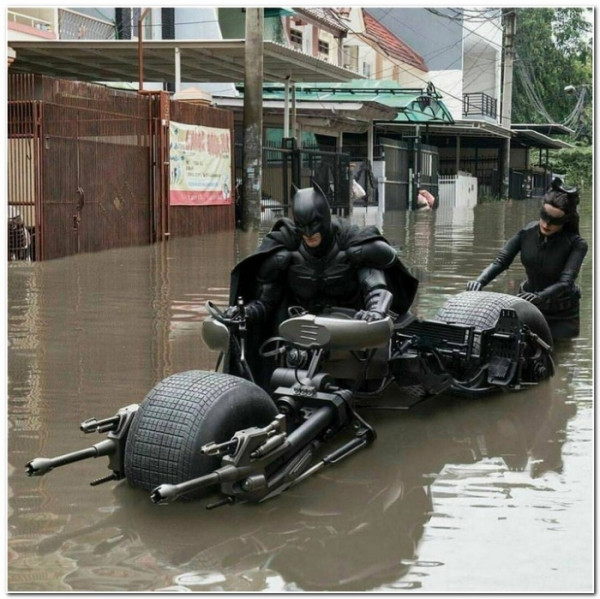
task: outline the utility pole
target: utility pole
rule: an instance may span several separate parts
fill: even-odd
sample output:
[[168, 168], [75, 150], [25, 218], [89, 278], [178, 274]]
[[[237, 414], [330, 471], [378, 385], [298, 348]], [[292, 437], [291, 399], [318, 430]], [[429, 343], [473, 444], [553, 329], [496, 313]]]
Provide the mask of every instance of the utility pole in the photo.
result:
[[[504, 29], [503, 38], [504, 54], [503, 83], [501, 125], [510, 131], [511, 127], [512, 99], [513, 72], [514, 52], [514, 40], [516, 29], [516, 15], [515, 8], [502, 8]], [[511, 142], [509, 136], [505, 142], [502, 173], [502, 182], [501, 197], [507, 199], [509, 196], [510, 162]]]
[[245, 36], [245, 63], [243, 129], [244, 135], [243, 145], [242, 218], [241, 226], [245, 230], [258, 230], [260, 226], [262, 183], [262, 151], [263, 115], [262, 110], [263, 88], [263, 24], [264, 8], [247, 7], [245, 11], [246, 15]]

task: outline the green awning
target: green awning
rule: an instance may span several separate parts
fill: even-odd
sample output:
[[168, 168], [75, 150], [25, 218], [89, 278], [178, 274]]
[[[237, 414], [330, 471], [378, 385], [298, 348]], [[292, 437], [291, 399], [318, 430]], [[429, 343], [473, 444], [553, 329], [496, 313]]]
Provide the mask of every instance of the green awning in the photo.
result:
[[[299, 83], [295, 85], [295, 96], [297, 101], [332, 102], [350, 102], [370, 101], [382, 104], [398, 110], [398, 115], [392, 122], [399, 122], [420, 124], [431, 123], [454, 123], [451, 113], [442, 100], [440, 95], [432, 84], [428, 84], [426, 88], [404, 88], [392, 81], [380, 80], [351, 80], [346, 82], [326, 84], [320, 83]], [[284, 96], [284, 85], [275, 83], [264, 86], [263, 91], [263, 99], [281, 100]]]
[[264, 7], [263, 18], [271, 18], [285, 16], [291, 16], [296, 14], [293, 8], [281, 7]]

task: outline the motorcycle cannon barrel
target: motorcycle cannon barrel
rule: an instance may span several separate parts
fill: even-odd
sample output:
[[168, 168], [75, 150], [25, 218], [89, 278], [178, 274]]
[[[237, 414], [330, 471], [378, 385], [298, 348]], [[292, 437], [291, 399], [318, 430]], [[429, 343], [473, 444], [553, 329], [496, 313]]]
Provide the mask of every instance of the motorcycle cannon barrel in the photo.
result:
[[39, 457], [32, 460], [26, 464], [26, 468], [28, 476], [41, 476], [46, 474], [55, 468], [90, 458], [96, 458], [101, 456], [110, 455], [116, 451], [116, 444], [114, 440], [109, 438], [98, 443], [91, 447], [80, 450], [52, 458]]
[[163, 484], [155, 488], [151, 493], [150, 497], [152, 502], [162, 504], [171, 502], [185, 494], [192, 493], [204, 488], [212, 486], [220, 483], [231, 482], [236, 482], [244, 479], [254, 471], [251, 467], [237, 467], [232, 465], [228, 465], [218, 469], [211, 473], [177, 484]]
[[151, 493], [150, 498], [153, 503], [160, 504], [166, 504], [175, 500], [183, 494], [193, 492], [205, 487], [217, 484], [220, 479], [218, 473], [214, 472], [179, 484], [163, 484], [155, 488]]

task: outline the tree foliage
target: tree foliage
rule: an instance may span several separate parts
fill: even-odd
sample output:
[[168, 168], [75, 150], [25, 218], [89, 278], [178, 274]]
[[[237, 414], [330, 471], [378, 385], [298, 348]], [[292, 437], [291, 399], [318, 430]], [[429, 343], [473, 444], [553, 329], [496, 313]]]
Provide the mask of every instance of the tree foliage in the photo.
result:
[[[591, 130], [591, 110], [585, 110], [586, 106], [576, 110], [579, 94], [585, 85], [586, 96], [580, 104], [592, 105], [592, 51], [591, 25], [585, 17], [586, 8], [516, 8], [515, 59], [515, 75], [513, 82], [512, 122], [530, 123], [551, 121], [558, 123], [573, 121], [572, 115], [576, 109], [575, 128], [579, 136]], [[568, 85], [576, 86], [576, 93], [569, 95], [563, 90]]]
[[565, 178], [569, 185], [576, 185], [582, 190], [591, 187], [593, 171], [592, 149], [590, 145], [589, 147], [575, 147], [571, 149], [564, 149], [552, 151], [550, 157], [553, 172], [564, 174]]

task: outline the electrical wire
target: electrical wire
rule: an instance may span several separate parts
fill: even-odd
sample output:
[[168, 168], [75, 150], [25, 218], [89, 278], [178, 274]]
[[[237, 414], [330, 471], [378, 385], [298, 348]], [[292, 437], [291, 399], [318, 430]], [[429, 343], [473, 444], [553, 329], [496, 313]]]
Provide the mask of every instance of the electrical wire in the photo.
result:
[[[422, 77], [421, 77], [407, 68], [400, 65], [395, 65], [405, 72], [409, 73], [412, 77], [417, 79], [426, 84], [430, 81]], [[437, 89], [448, 97], [456, 100], [461, 103], [463, 102], [463, 98], [453, 94], [446, 89], [436, 86]], [[356, 31], [349, 26], [348, 30], [359, 38], [364, 40], [364, 34]], [[477, 30], [487, 23], [484, 20], [475, 30], [469, 30], [469, 32], [477, 35]], [[386, 71], [393, 73], [394, 67], [393, 66], [388, 69], [384, 70], [381, 78], [385, 78]], [[368, 14], [384, 27], [386, 26], [379, 20], [375, 18], [371, 13]], [[462, 44], [462, 38], [453, 45]], [[477, 36], [483, 39], [487, 39], [480, 35]], [[339, 18], [338, 16], [338, 21], [342, 22]], [[378, 40], [370, 40], [375, 42]], [[369, 39], [367, 35], [367, 39]]]
[[[395, 64], [382, 72], [380, 79], [385, 79], [387, 75], [391, 75], [396, 67], [407, 73], [426, 84], [430, 81], [420, 76], [399, 64]], [[369, 36], [365, 36], [362, 32], [358, 32], [347, 26], [337, 13], [331, 11], [330, 16], [334, 18], [339, 23], [343, 25], [352, 33], [364, 41], [365, 37], [370, 41], [377, 41], [369, 38]], [[220, 19], [207, 19], [209, 20], [187, 21], [180, 21], [175, 23], [175, 25], [191, 25], [195, 24], [220, 23]], [[463, 99], [451, 93], [447, 90], [438, 87], [437, 89], [448, 97], [452, 98], [462, 103]], [[122, 33], [124, 25], [115, 23], [115, 29], [114, 38], [118, 38], [118, 34]], [[476, 30], [470, 30], [470, 33], [476, 34], [477, 29], [483, 26], [486, 22], [490, 22], [490, 18], [486, 21], [484, 19]], [[392, 7], [385, 12], [384, 17], [391, 15]], [[144, 25], [149, 28], [156, 27], [160, 27], [161, 24]], [[462, 39], [453, 44], [448, 47], [450, 48], [462, 43]], [[378, 22], [385, 27], [381, 20], [377, 19], [372, 15], [371, 16]], [[437, 16], [447, 17], [441, 13]], [[315, 65], [315, 72], [319, 68]], [[134, 29], [134, 23], [132, 22], [132, 29]], [[338, 41], [338, 47], [342, 42]], [[392, 18], [396, 19], [392, 14]], [[478, 36], [484, 39], [483, 36]], [[392, 60], [392, 57], [387, 56]], [[483, 13], [487, 11], [480, 11]], [[372, 51], [376, 53], [375, 49]]]
[[[453, 14], [449, 15], [433, 8], [425, 8], [429, 12], [438, 17], [456, 22], [467, 22], [480, 23], [476, 29], [468, 29], [468, 33], [476, 35], [489, 42], [489, 39], [476, 32], [485, 24], [490, 24], [497, 28], [502, 28], [494, 22], [499, 17], [499, 13], [491, 13], [485, 9], [449, 9]], [[527, 73], [521, 72], [523, 86], [536, 111], [551, 122], [555, 122], [549, 115]], [[398, 68], [426, 84], [428, 80], [411, 71], [401, 64], [395, 64], [383, 71], [378, 78], [385, 79], [386, 75], [391, 74]], [[581, 113], [584, 102], [585, 93], [581, 93], [578, 98], [577, 104], [569, 116], [565, 120], [565, 124], [576, 122]], [[364, 41], [376, 41], [363, 33], [356, 31], [345, 23], [336, 12], [332, 11], [330, 16], [343, 25], [353, 34]], [[446, 52], [462, 43], [462, 39], [423, 56], [424, 60], [430, 60]], [[476, 82], [494, 66], [502, 60], [501, 56], [497, 59], [492, 59], [478, 68], [480, 72], [471, 83]], [[390, 7], [379, 19], [370, 13], [368, 14], [384, 27], [382, 20], [386, 17], [396, 21], [400, 20], [392, 12], [395, 7]], [[214, 23], [219, 24], [220, 18], [194, 21], [179, 21], [175, 25], [186, 25]], [[458, 97], [447, 90], [438, 86], [438, 90], [447, 97], [463, 102], [463, 98]], [[123, 24], [115, 24], [115, 38], [122, 30]], [[481, 93], [496, 92], [496, 84], [491, 88], [481, 91]], [[145, 26], [150, 28], [162, 26], [155, 23]], [[478, 57], [479, 60], [488, 48], [483, 48]], [[491, 46], [501, 47], [497, 44], [491, 42]], [[229, 87], [222, 91], [230, 91]], [[338, 46], [341, 42], [337, 40]], [[388, 55], [390, 59], [395, 60]]]

